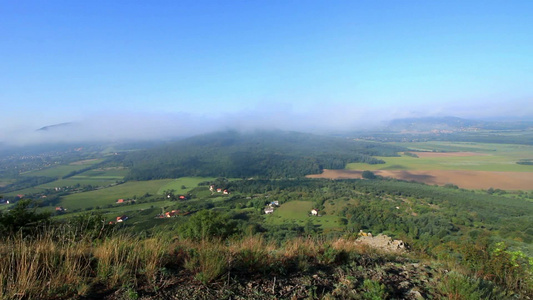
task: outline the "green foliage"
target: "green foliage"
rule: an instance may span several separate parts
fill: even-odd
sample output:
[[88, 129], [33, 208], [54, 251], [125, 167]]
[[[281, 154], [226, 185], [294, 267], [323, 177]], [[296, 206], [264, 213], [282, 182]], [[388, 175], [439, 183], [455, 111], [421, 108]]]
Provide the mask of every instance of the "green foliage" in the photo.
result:
[[103, 215], [97, 212], [98, 213], [84, 213], [80, 214], [68, 219], [64, 227], [71, 235], [72, 233], [74, 239], [84, 238], [88, 238], [92, 240], [100, 239], [110, 235], [114, 226], [107, 224]]
[[373, 172], [366, 170], [362, 172], [362, 178], [365, 179], [376, 179], [377, 177]]
[[385, 285], [377, 281], [376, 281], [369, 279], [365, 279], [362, 286], [363, 290], [363, 291], [362, 295], [363, 299], [373, 300], [377, 300], [386, 299], [388, 294]]
[[420, 157], [416, 154], [411, 152], [404, 152], [404, 155], [411, 157], [418, 158]]
[[253, 134], [241, 134], [234, 132], [223, 132], [193, 137], [164, 147], [129, 154], [123, 159], [124, 164], [132, 170], [126, 179], [133, 180], [144, 180], [162, 178], [174, 178], [186, 176], [220, 176], [238, 178], [255, 176], [273, 178], [290, 178], [319, 173], [325, 168], [332, 169], [344, 168], [348, 162], [362, 162], [372, 164], [385, 163], [381, 160], [375, 159], [372, 155], [395, 156], [401, 148], [373, 143], [359, 142], [338, 138], [320, 136], [290, 132], [257, 132]]
[[46, 212], [37, 212], [37, 205], [31, 200], [24, 199], [17, 202], [9, 211], [5, 212], [0, 211], [0, 232], [4, 235], [11, 235], [20, 232], [24, 235], [35, 233], [44, 225], [48, 224], [50, 220], [50, 213]]
[[179, 227], [179, 232], [182, 237], [198, 240], [204, 240], [216, 238], [226, 238], [237, 232], [236, 231], [236, 223], [228, 217], [212, 210], [202, 210], [189, 218], [188, 222]]
[[438, 286], [439, 291], [450, 299], [474, 300], [485, 299], [497, 299], [491, 295], [491, 291], [493, 287], [487, 282], [480, 279], [472, 278], [456, 272], [449, 272]]

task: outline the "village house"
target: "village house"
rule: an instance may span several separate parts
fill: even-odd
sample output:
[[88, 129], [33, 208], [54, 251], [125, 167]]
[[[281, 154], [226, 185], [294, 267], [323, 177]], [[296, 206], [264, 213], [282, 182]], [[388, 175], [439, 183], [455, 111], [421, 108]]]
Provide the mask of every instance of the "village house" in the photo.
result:
[[57, 207], [54, 209], [58, 212], [64, 212], [67, 210], [65, 209], [64, 208], [60, 206], [61, 207]]
[[311, 210], [311, 215], [316, 216], [318, 216], [318, 210], [314, 209]]
[[178, 215], [179, 211], [180, 210], [173, 210], [169, 212], [165, 212], [165, 216], [168, 218], [173, 217], [177, 215]]
[[227, 194], [225, 195], [229, 194], [228, 190], [226, 188], [223, 192], [223, 194]]
[[265, 214], [272, 214], [274, 212], [274, 208], [270, 206], [268, 208], [267, 206], [264, 210]]
[[121, 215], [123, 216], [116, 217], [116, 222], [122, 222], [128, 219], [129, 218], [125, 215]]
[[216, 190], [218, 193], [222, 192], [222, 189], [221, 188], [217, 188]]
[[116, 203], [124, 203], [124, 199], [118, 199]]

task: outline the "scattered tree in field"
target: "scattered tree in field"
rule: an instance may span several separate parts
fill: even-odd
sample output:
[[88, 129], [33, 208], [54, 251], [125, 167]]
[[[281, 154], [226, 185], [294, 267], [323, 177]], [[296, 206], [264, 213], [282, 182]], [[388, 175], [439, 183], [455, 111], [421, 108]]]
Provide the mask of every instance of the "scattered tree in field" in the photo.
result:
[[362, 172], [362, 178], [367, 179], [376, 179], [377, 177], [373, 172], [366, 170]]

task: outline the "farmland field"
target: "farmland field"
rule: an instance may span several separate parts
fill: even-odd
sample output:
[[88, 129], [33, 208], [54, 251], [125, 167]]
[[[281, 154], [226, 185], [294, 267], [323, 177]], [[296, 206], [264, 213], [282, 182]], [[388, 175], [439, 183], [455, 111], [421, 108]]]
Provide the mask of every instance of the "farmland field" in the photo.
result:
[[96, 160], [87, 160], [75, 162], [71, 163], [67, 165], [60, 165], [47, 168], [40, 170], [32, 171], [22, 174], [28, 176], [38, 176], [57, 177], [61, 177], [66, 175], [71, 172], [80, 170], [85, 168], [89, 166], [103, 161], [103, 159], [98, 159]]
[[412, 150], [411, 152], [419, 157], [415, 157], [402, 153], [400, 157], [378, 157], [387, 163], [373, 165], [362, 163], [351, 163], [346, 166], [346, 170], [326, 170], [321, 174], [309, 175], [310, 178], [330, 178], [334, 179], [361, 178], [362, 170], [371, 170], [377, 175], [399, 179], [440, 185], [453, 184], [463, 188], [476, 189], [482, 189], [495, 188], [511, 190], [533, 190], [533, 166], [517, 164], [516, 162], [525, 159], [533, 159], [533, 146], [521, 145], [466, 143], [432, 142], [425, 143], [396, 143]]
[[[207, 181], [215, 180], [215, 178], [201, 177], [183, 177], [173, 180], [166, 184], [160, 187], [156, 194], [162, 195], [164, 190], [169, 190], [173, 189], [179, 194], [184, 194], [196, 187], [197, 187], [200, 182]], [[182, 186], [185, 186], [186, 188], [182, 190]]]
[[128, 171], [126, 168], [119, 168], [115, 167], [117, 168], [103, 168], [93, 169], [74, 176], [72, 177], [74, 178], [78, 178], [82, 179], [86, 178], [93, 179], [123, 179], [126, 175]]
[[[106, 168], [104, 169], [98, 169], [90, 170], [74, 176], [64, 179], [60, 179], [30, 188], [23, 189], [8, 193], [5, 195], [27, 194], [43, 192], [46, 189], [58, 187], [74, 186], [78, 184], [82, 186], [86, 185], [99, 186], [107, 186], [123, 179], [128, 169], [120, 168]], [[55, 167], [54, 170], [49, 170], [47, 174], [52, 174], [52, 172], [58, 174], [60, 171], [63, 176], [69, 173], [63, 173], [68, 169]], [[64, 167], [72, 167], [71, 165]], [[79, 167], [79, 165], [75, 165], [75, 167]]]
[[[468, 171], [436, 170], [423, 171], [414, 170], [377, 170], [372, 172], [380, 176], [409, 181], [415, 181], [433, 185], [437, 185], [454, 184], [461, 188], [474, 189], [483, 189], [496, 188], [506, 190], [533, 190], [533, 172], [503, 172], [481, 171]], [[308, 178], [348, 179], [357, 179], [362, 178], [362, 171], [358, 170], [329, 170], [325, 169], [322, 174], [308, 175]]]
[[363, 163], [351, 163], [347, 165], [346, 169], [353, 170], [455, 170], [478, 171], [520, 172], [533, 172], [533, 166], [516, 164], [520, 159], [527, 159], [533, 158], [533, 154], [524, 154], [519, 157], [515, 157], [497, 153], [490, 154], [480, 153], [471, 154], [467, 152], [445, 153], [421, 152], [410, 152], [419, 156], [418, 158], [405, 155], [403, 153], [401, 157], [377, 157], [387, 162], [384, 164], [379, 164], [371, 165]]
[[164, 179], [162, 180], [140, 181], [133, 181], [111, 187], [93, 191], [68, 195], [61, 199], [61, 206], [71, 210], [76, 209], [83, 209], [89, 207], [101, 206], [116, 203], [117, 199], [122, 198], [127, 199], [136, 196], [143, 196], [145, 193], [156, 194], [161, 187], [173, 181], [173, 179]]

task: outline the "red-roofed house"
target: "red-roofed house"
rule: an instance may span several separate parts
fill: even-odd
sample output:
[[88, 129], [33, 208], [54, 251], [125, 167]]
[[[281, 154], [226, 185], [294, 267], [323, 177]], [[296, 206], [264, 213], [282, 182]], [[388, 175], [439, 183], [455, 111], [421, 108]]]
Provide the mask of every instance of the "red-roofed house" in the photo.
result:
[[128, 219], [128, 217], [124, 215], [122, 216], [120, 216], [116, 218], [116, 222], [122, 222]]

